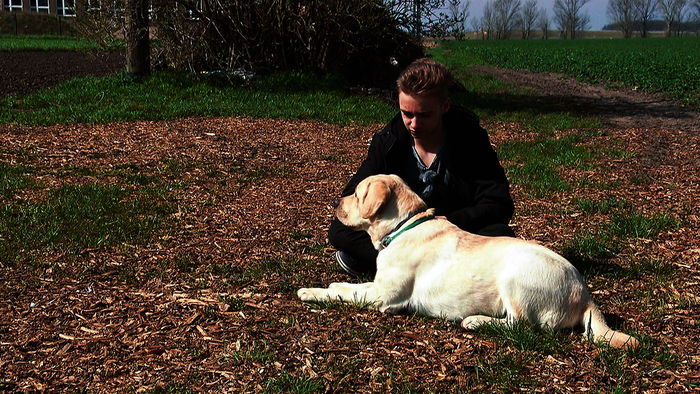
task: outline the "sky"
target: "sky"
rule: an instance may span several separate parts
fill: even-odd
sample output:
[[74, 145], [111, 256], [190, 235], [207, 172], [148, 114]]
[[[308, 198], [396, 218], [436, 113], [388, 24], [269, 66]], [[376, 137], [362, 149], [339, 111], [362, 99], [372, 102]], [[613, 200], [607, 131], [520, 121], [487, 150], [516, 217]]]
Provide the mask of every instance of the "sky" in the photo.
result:
[[[583, 8], [583, 13], [587, 13], [590, 17], [591, 26], [590, 30], [602, 30], [603, 26], [609, 24], [607, 14], [607, 10], [608, 0], [590, 0]], [[487, 0], [469, 0], [471, 1], [469, 9], [470, 13], [468, 26], [471, 26], [471, 21], [473, 17], [480, 18], [483, 14], [483, 7]], [[545, 7], [550, 18], [554, 15], [553, 8], [554, 0], [538, 0], [538, 4], [539, 8]]]

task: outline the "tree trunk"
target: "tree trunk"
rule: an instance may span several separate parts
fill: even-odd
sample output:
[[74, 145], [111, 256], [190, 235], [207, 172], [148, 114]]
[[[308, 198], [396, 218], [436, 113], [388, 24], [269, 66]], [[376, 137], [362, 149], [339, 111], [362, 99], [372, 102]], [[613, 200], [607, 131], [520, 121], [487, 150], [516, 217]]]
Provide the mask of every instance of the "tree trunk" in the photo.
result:
[[414, 0], [413, 4], [414, 6], [413, 15], [413, 19], [414, 37], [419, 41], [422, 37], [422, 16], [423, 4], [424, 0]]
[[132, 76], [145, 76], [150, 74], [150, 51], [149, 28], [149, 0], [127, 0], [125, 14], [126, 32], [127, 54], [126, 64], [127, 66], [127, 73]]

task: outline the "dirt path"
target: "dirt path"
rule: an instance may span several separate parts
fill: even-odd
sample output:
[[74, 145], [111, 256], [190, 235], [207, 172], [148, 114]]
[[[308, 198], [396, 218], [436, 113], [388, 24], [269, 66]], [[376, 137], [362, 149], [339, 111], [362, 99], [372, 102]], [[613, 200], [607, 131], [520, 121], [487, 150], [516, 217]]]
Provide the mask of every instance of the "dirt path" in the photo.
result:
[[72, 78], [90, 75], [101, 75], [115, 72], [125, 66], [123, 53], [113, 52], [100, 57], [89, 53], [72, 51], [54, 51], [50, 52], [38, 51], [21, 51], [19, 52], [0, 52], [0, 97], [16, 94], [27, 94], [45, 88], [55, 86]]
[[625, 128], [655, 128], [671, 130], [696, 131], [700, 129], [700, 113], [681, 106], [659, 93], [652, 93], [626, 88], [615, 90], [606, 87], [601, 84], [586, 84], [563, 74], [522, 70], [510, 70], [487, 66], [474, 67], [476, 73], [493, 75], [510, 84], [536, 90], [536, 100], [545, 104], [565, 108], [586, 114], [596, 115], [614, 127]]

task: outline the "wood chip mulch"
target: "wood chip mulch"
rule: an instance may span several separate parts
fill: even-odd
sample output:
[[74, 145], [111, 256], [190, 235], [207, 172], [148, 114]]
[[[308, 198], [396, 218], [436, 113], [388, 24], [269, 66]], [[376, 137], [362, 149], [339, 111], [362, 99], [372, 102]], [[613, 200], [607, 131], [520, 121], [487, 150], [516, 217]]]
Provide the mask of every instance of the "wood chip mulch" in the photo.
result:
[[[617, 147], [632, 154], [611, 160], [604, 155], [589, 170], [562, 168], [562, 175], [571, 185], [584, 179], [617, 185], [608, 189], [578, 188], [537, 199], [515, 184], [516, 216], [512, 223], [518, 235], [560, 250], [567, 241], [583, 231], [605, 225], [609, 214], [583, 214], [572, 205], [573, 198], [618, 198], [647, 214], [666, 212], [680, 219], [680, 227], [649, 239], [631, 238], [606, 265], [622, 273], [645, 259], [660, 259], [672, 265], [671, 279], [659, 282], [649, 276], [607, 275], [605, 269], [585, 275], [596, 300], [613, 326], [652, 338], [657, 356], [637, 357], [622, 354], [622, 369], [616, 370], [604, 361], [605, 353], [576, 334], [565, 334], [561, 348], [548, 353], [520, 351], [513, 345], [461, 330], [457, 324], [414, 316], [392, 316], [346, 307], [319, 309], [300, 303], [294, 295], [298, 287], [351, 280], [335, 268], [326, 236], [333, 201], [366, 152], [371, 135], [381, 126], [336, 126], [313, 122], [230, 118], [169, 121], [41, 127], [0, 127], [0, 161], [36, 168], [30, 175], [41, 187], [21, 192], [16, 198], [41, 198], [46, 191], [64, 184], [114, 184], [135, 187], [110, 170], [124, 168], [174, 184], [170, 193], [177, 208], [166, 228], [145, 245], [117, 245], [67, 254], [48, 250], [36, 265], [0, 266], [0, 389], [19, 391], [153, 391], [288, 391], [305, 387], [312, 391], [423, 391], [452, 392], [458, 390], [611, 391], [618, 386], [631, 391], [675, 392], [697, 390], [700, 384], [700, 247], [697, 242], [700, 228], [700, 136], [696, 133], [659, 129], [609, 129], [584, 141], [592, 147]], [[493, 144], [529, 137], [518, 125], [486, 122]], [[86, 175], [74, 168], [99, 169], [106, 176]], [[522, 368], [506, 369], [511, 360], [520, 360]], [[664, 364], [664, 353], [677, 361]], [[634, 182], [643, 174], [649, 182]]]

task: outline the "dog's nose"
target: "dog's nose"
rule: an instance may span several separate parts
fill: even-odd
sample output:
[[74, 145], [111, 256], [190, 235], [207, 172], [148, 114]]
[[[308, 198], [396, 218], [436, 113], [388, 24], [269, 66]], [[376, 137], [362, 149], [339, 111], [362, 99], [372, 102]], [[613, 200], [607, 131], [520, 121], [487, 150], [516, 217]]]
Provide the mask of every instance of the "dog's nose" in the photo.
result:
[[335, 202], [333, 206], [334, 209], [337, 209], [339, 207], [341, 200], [339, 197]]

